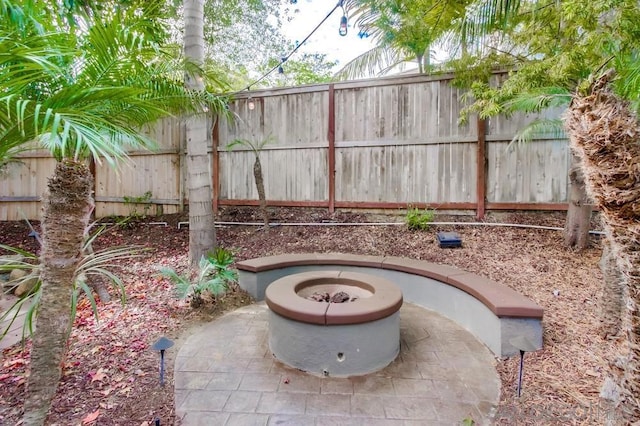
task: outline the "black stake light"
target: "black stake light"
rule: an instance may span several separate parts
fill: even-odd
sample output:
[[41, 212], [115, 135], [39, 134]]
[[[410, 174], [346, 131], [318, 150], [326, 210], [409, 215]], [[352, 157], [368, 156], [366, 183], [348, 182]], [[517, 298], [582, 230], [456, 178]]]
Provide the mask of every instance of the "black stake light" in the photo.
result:
[[515, 348], [519, 350], [520, 354], [520, 361], [518, 379], [517, 389], [517, 393], [518, 399], [521, 395], [522, 385], [523, 372], [524, 366], [524, 352], [530, 352], [535, 351], [539, 349], [524, 336], [519, 336], [508, 340]]
[[153, 344], [152, 349], [160, 352], [160, 385], [164, 387], [164, 352], [168, 349], [174, 345], [174, 342], [163, 336]]

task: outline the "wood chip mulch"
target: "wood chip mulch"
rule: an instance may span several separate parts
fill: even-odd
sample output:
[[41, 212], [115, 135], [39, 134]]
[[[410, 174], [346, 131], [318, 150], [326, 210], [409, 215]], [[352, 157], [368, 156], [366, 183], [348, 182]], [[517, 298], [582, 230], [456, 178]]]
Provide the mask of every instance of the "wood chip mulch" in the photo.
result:
[[[517, 398], [516, 391], [519, 358], [496, 359], [496, 368], [502, 380], [501, 402], [496, 414], [497, 424], [603, 424], [612, 413], [599, 402], [599, 393], [609, 361], [614, 356], [612, 343], [599, 336], [598, 303], [602, 277], [598, 264], [601, 253], [600, 238], [594, 235], [590, 249], [579, 252], [564, 248], [560, 231], [503, 227], [465, 226], [432, 226], [428, 231], [411, 231], [401, 226], [279, 226], [264, 230], [257, 227], [229, 226], [218, 228], [218, 244], [235, 251], [237, 260], [284, 253], [327, 252], [402, 256], [455, 266], [505, 284], [535, 301], [544, 308], [544, 350], [525, 355], [522, 397]], [[173, 358], [180, 344], [192, 328], [226, 311], [252, 302], [244, 292], [236, 290], [214, 304], [194, 312], [187, 303], [175, 300], [170, 283], [157, 275], [158, 266], [169, 266], [181, 271], [187, 266], [188, 228], [177, 229], [177, 222], [186, 220], [185, 216], [171, 215], [151, 220], [167, 222], [167, 226], [139, 224], [111, 229], [99, 237], [95, 248], [126, 244], [141, 244], [151, 248], [148, 256], [125, 265], [121, 274], [127, 285], [128, 301], [124, 308], [117, 300], [99, 305], [99, 322], [95, 319], [87, 302], [81, 304], [70, 341], [64, 372], [47, 424], [54, 425], [153, 425], [158, 418], [164, 426], [176, 423], [173, 396]], [[0, 424], [19, 424], [28, 363], [29, 343], [23, 348], [18, 345], [3, 351], [0, 361]], [[336, 222], [402, 221], [402, 217], [376, 217], [359, 213], [338, 212], [332, 215], [323, 210], [273, 209], [271, 213], [273, 222]], [[565, 215], [556, 213], [504, 213], [489, 217], [486, 221], [562, 227]], [[0, 243], [37, 250], [26, 225], [18, 222], [0, 222]], [[158, 381], [159, 356], [149, 347], [163, 334], [176, 341], [176, 347], [167, 351], [166, 386], [160, 387]], [[260, 215], [252, 209], [227, 208], [219, 219], [226, 221], [260, 221]], [[463, 248], [440, 249], [435, 236], [437, 231], [455, 231], [462, 236]], [[475, 221], [469, 216], [437, 216], [436, 221]]]

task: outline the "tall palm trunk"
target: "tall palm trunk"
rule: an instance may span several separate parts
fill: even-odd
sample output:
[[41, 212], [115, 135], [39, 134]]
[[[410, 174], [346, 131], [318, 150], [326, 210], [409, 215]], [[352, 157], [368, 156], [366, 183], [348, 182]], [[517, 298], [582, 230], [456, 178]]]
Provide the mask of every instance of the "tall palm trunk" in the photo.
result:
[[616, 360], [611, 360], [611, 376], [608, 382], [613, 381], [617, 385], [612, 393], [608, 388], [608, 396], [613, 399], [625, 419], [618, 419], [617, 424], [629, 424], [640, 420], [640, 125], [637, 117], [630, 109], [628, 104], [614, 95], [608, 87], [609, 73], [596, 82], [590, 95], [576, 98], [568, 110], [565, 122], [572, 147], [581, 160], [588, 190], [602, 211], [606, 233], [622, 277], [622, 317], [619, 344], [619, 355]]
[[570, 185], [569, 204], [564, 231], [564, 239], [566, 247], [573, 247], [579, 250], [587, 249], [589, 242], [589, 232], [592, 209], [587, 192], [583, 173], [579, 158], [573, 152], [569, 175]]
[[257, 151], [253, 168], [254, 177], [259, 199], [259, 206], [262, 216], [265, 228], [268, 229], [269, 225], [269, 215], [267, 207], [265, 188], [264, 184], [264, 180], [261, 163], [259, 156], [259, 152]]
[[620, 331], [622, 314], [623, 302], [622, 296], [624, 279], [618, 267], [616, 257], [612, 250], [610, 241], [606, 240], [603, 243], [603, 251], [600, 263], [600, 267], [603, 277], [603, 285], [600, 294], [599, 308], [601, 336], [605, 338], [613, 338], [617, 337]]
[[53, 175], [48, 182], [49, 193], [45, 204], [42, 226], [41, 276], [42, 282], [42, 294], [38, 311], [37, 325], [33, 337], [30, 362], [30, 373], [27, 385], [27, 394], [25, 404], [24, 425], [43, 425], [61, 377], [61, 367], [67, 347], [66, 343], [71, 328], [70, 305], [75, 271], [81, 256], [84, 237], [94, 205], [92, 197], [93, 178], [88, 168], [84, 164], [71, 161], [64, 161], [57, 164]]
[[[188, 174], [189, 218], [189, 254], [191, 265], [196, 267], [200, 259], [208, 251], [214, 248], [216, 243], [212, 202], [212, 187], [209, 155], [208, 150], [208, 132], [206, 116], [202, 115], [195, 115], [187, 119], [186, 126], [186, 145], [187, 151], [186, 162]], [[184, 15], [185, 23], [184, 44], [185, 56], [194, 62], [201, 65], [204, 60], [204, 36], [203, 32], [204, 0], [184, 0]], [[204, 90], [204, 86], [201, 76], [187, 73], [186, 78], [186, 85], [189, 89]]]

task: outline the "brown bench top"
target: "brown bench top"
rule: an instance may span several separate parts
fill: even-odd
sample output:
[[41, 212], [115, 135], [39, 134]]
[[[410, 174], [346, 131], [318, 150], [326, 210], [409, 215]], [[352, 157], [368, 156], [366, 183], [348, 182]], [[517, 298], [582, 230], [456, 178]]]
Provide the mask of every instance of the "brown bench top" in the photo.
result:
[[479, 300], [493, 312], [497, 317], [543, 318], [543, 309], [539, 305], [507, 286], [478, 275], [450, 266], [437, 264], [425, 261], [398, 257], [378, 256], [363, 256], [351, 254], [333, 253], [310, 253], [308, 254], [290, 254], [262, 257], [238, 262], [236, 266], [239, 270], [256, 273], [296, 266], [317, 265], [338, 265], [377, 268], [398, 271], [433, 279], [455, 287], [469, 294]]

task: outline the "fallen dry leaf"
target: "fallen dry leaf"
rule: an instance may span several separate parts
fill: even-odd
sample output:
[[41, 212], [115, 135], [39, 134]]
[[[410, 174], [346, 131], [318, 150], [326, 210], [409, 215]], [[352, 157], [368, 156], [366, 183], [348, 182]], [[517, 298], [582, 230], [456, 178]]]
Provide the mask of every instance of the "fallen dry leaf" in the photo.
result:
[[96, 421], [99, 415], [100, 415], [100, 411], [98, 408], [97, 410], [93, 412], [86, 415], [82, 420], [82, 425], [88, 425]]
[[3, 363], [3, 367], [9, 369], [17, 368], [26, 365], [27, 361], [23, 358], [18, 358], [16, 359], [8, 360]]
[[[597, 329], [597, 305], [602, 276], [597, 264], [601, 251], [599, 238], [594, 238], [590, 248], [578, 254], [563, 248], [562, 232], [497, 227], [435, 226], [427, 232], [410, 232], [404, 227], [278, 227], [262, 232], [254, 228], [238, 226], [218, 229], [217, 237], [221, 246], [234, 249], [238, 261], [261, 256], [309, 252], [335, 252], [382, 256], [399, 256], [455, 266], [507, 285], [535, 301], [545, 309], [544, 350], [528, 355], [525, 376], [526, 395], [536, 396], [526, 401], [516, 399], [514, 390], [518, 372], [518, 357], [497, 361], [496, 368], [502, 380], [501, 408], [517, 406], [521, 413], [540, 419], [535, 407], [572, 407], [580, 400], [597, 407], [603, 372], [614, 353], [611, 345], [600, 338]], [[160, 417], [163, 425], [175, 424], [175, 406], [172, 386], [161, 388], [155, 380], [134, 374], [138, 368], [150, 375], [158, 367], [158, 355], [148, 347], [161, 333], [176, 337], [201, 321], [210, 321], [226, 310], [233, 310], [251, 299], [238, 290], [213, 307], [193, 312], [188, 302], [175, 299], [171, 283], [157, 274], [158, 266], [171, 267], [181, 274], [188, 266], [188, 228], [177, 229], [177, 221], [188, 221], [187, 215], [166, 215], [153, 220], [166, 220], [170, 225], [161, 229], [143, 224], [124, 229], [118, 227], [108, 230], [96, 240], [94, 250], [134, 242], [149, 247], [148, 257], [123, 262], [121, 277], [129, 295], [144, 294], [145, 298], [129, 298], [124, 309], [114, 292], [110, 303], [98, 303], [100, 322], [95, 321], [90, 304], [84, 298], [77, 314], [83, 326], [75, 326], [70, 339], [66, 367], [73, 366], [61, 380], [50, 415], [51, 424], [80, 425], [85, 414], [70, 407], [100, 407], [99, 424], [136, 426]], [[273, 207], [270, 212], [274, 222], [318, 222], [326, 219], [339, 222], [394, 221], [399, 218], [368, 217], [363, 214], [339, 211], [331, 214], [325, 209], [280, 209]], [[0, 382], [0, 424], [19, 424], [24, 392], [8, 378]], [[17, 345], [2, 352], [0, 374], [10, 374], [23, 384], [32, 343], [28, 340], [24, 349]], [[560, 227], [564, 225], [565, 213], [505, 213], [498, 217], [487, 217], [487, 221]], [[30, 231], [24, 222], [0, 222], [1, 242], [38, 253], [38, 244], [25, 237]], [[459, 231], [465, 245], [462, 249], [442, 250], [436, 246], [435, 231]], [[233, 206], [221, 210], [220, 221], [256, 221], [255, 210]], [[87, 392], [86, 384], [101, 367], [109, 374], [95, 391]], [[475, 221], [472, 216], [437, 218], [456, 222]], [[98, 405], [106, 399], [116, 407], [105, 410]], [[173, 348], [166, 353], [168, 366], [177, 352]], [[174, 376], [170, 368], [165, 377], [168, 383]], [[543, 419], [535, 424], [558, 424]], [[586, 370], [599, 373], [599, 377], [586, 374]], [[16, 360], [15, 364], [2, 366], [8, 360]], [[107, 395], [102, 394], [109, 387], [114, 389]], [[599, 226], [594, 216], [593, 230]], [[554, 288], [561, 294], [554, 298]]]
[[91, 379], [91, 383], [95, 382], [96, 381], [100, 381], [102, 382], [107, 376], [107, 375], [103, 369], [101, 368], [95, 372], [92, 376]]

